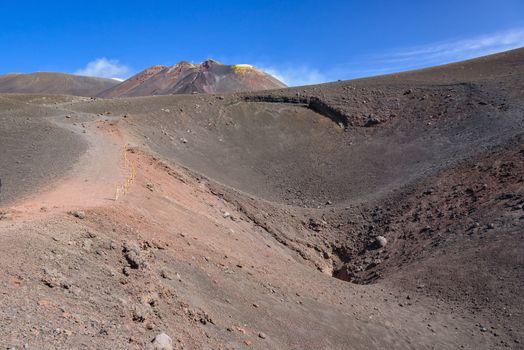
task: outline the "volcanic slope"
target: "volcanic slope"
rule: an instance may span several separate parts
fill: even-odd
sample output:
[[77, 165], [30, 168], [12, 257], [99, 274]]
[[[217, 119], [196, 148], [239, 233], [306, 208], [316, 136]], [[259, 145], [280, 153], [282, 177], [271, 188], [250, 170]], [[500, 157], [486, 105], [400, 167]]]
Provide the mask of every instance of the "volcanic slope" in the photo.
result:
[[96, 96], [101, 92], [110, 88], [120, 83], [113, 79], [82, 76], [61, 73], [41, 72], [36, 73], [24, 74], [12, 74], [0, 75], [0, 93], [28, 93], [51, 94], [62, 95], [85, 96]]
[[[0, 338], [6, 345], [60, 348], [106, 347], [147, 348], [154, 336], [164, 331], [173, 339], [174, 348], [445, 349], [519, 348], [524, 340], [521, 295], [524, 289], [523, 243], [524, 209], [524, 50], [520, 49], [471, 61], [402, 74], [283, 90], [219, 95], [188, 95], [88, 100], [65, 97], [58, 101], [47, 101], [40, 96], [17, 96], [3, 102], [32, 114], [37, 107], [50, 112], [33, 116], [40, 122], [64, 128], [79, 141], [79, 162], [64, 161], [64, 177], [44, 185], [35, 182], [32, 195], [16, 192], [23, 182], [2, 165], [0, 178], [10, 176], [9, 202], [2, 201], [0, 270], [3, 278]], [[32, 141], [14, 137], [4, 154], [14, 154]], [[1, 127], [25, 126], [13, 118]], [[44, 151], [61, 157], [61, 149], [51, 148]]]
[[[33, 192], [35, 188], [44, 185], [61, 176], [77, 161], [79, 156], [87, 149], [86, 142], [45, 117], [56, 114], [55, 104], [63, 101], [64, 97], [56, 96], [37, 96], [12, 94], [0, 95], [0, 149], [2, 153], [0, 160], [0, 205], [8, 203], [21, 196]], [[65, 118], [68, 112], [64, 112], [60, 117]]]
[[270, 75], [249, 65], [244, 64], [230, 65], [224, 65], [212, 60], [207, 60], [198, 65], [183, 61], [171, 67], [161, 66], [153, 66], [139, 73], [116, 86], [101, 93], [100, 97], [123, 97], [180, 94], [199, 93], [217, 93], [276, 89], [286, 87], [286, 85]]

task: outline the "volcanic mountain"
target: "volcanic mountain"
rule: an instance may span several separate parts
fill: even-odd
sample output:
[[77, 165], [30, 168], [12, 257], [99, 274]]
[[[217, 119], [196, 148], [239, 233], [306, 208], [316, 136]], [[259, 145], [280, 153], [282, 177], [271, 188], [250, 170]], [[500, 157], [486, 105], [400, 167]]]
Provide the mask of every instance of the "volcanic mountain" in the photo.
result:
[[122, 97], [200, 93], [216, 93], [263, 90], [283, 88], [287, 86], [272, 76], [249, 65], [244, 64], [230, 65], [223, 65], [211, 59], [198, 64], [192, 64], [184, 60], [171, 67], [158, 65], [150, 67], [121, 83], [101, 93], [99, 97]]
[[23, 74], [11, 73], [13, 74], [0, 75], [0, 93], [37, 93], [66, 95], [83, 96], [94, 96], [105, 90], [118, 84], [118, 80], [110, 79], [75, 75], [69, 74], [49, 72], [36, 72], [38, 73]]

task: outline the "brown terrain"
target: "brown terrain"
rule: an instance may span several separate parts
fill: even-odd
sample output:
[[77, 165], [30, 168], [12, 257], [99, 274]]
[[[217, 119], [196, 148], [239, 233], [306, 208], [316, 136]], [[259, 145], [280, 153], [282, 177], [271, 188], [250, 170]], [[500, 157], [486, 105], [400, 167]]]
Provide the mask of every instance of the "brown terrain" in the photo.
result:
[[95, 96], [104, 91], [120, 83], [113, 79], [82, 76], [61, 73], [47, 72], [39, 72], [37, 73], [23, 74], [11, 73], [13, 74], [0, 75], [0, 93], [26, 93], [39, 94], [37, 93], [64, 95], [83, 96]]
[[12, 349], [523, 349], [524, 339], [524, 92], [524, 48], [474, 60], [407, 73], [304, 87], [254, 92], [97, 99], [67, 96], [0, 94], [0, 248], [0, 281], [0, 345]]
[[194, 64], [184, 61], [170, 67], [158, 65], [146, 69], [116, 86], [100, 93], [99, 96], [108, 98], [113, 97], [129, 97], [159, 95], [201, 93], [217, 93], [264, 90], [282, 88], [287, 86], [272, 76], [249, 65], [242, 64], [232, 65], [223, 65], [211, 59], [198, 64]]

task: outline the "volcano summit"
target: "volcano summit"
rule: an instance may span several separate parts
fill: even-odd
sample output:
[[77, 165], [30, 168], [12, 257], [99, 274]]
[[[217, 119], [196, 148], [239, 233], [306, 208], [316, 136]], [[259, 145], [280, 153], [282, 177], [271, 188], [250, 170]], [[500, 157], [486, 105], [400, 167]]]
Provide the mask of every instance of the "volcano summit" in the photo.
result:
[[171, 67], [158, 65], [146, 69], [116, 86], [110, 88], [99, 95], [101, 97], [130, 97], [156, 95], [185, 94], [198, 93], [216, 93], [263, 90], [285, 88], [286, 85], [272, 76], [250, 65], [244, 64], [224, 65], [212, 60], [207, 60], [199, 64], [193, 64], [186, 61], [182, 61]]

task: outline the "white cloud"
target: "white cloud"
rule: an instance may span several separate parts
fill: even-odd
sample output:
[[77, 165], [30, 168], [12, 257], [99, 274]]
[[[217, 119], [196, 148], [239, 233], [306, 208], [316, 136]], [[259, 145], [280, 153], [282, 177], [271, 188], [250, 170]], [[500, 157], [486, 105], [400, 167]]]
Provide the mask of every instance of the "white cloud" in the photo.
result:
[[506, 31], [493, 33], [475, 37], [465, 38], [461, 38], [412, 47], [403, 48], [384, 53], [378, 56], [362, 58], [367, 64], [358, 66], [354, 72], [358, 75], [359, 71], [375, 74], [381, 74], [401, 71], [437, 65], [464, 60], [496, 53], [522, 47], [524, 46], [524, 28], [516, 28]]
[[85, 68], [76, 71], [75, 74], [79, 75], [99, 77], [108, 78], [115, 78], [120, 79], [124, 78], [128, 76], [130, 71], [129, 67], [122, 64], [117, 60], [104, 58], [98, 58], [88, 63]]
[[510, 30], [505, 32], [494, 33], [473, 38], [462, 39], [431, 44], [400, 51], [394, 54], [394, 57], [401, 58], [407, 58], [418, 57], [427, 60], [458, 60], [470, 58], [512, 49], [524, 46], [524, 28]]
[[258, 68], [270, 74], [284, 83], [289, 86], [296, 86], [309, 85], [321, 83], [327, 81], [327, 78], [319, 70], [302, 65], [303, 66], [291, 66], [279, 67], [271, 66], [257, 65]]

